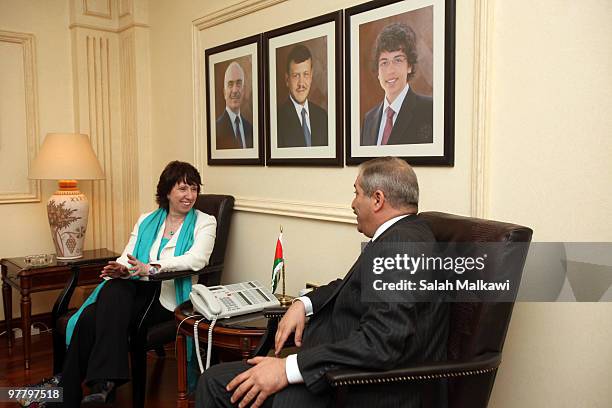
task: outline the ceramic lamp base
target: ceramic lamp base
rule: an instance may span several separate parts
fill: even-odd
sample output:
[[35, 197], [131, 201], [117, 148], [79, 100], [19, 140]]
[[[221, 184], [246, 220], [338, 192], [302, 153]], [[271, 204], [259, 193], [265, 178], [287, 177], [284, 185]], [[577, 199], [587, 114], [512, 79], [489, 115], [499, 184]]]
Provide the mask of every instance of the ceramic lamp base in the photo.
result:
[[49, 223], [53, 241], [58, 259], [62, 260], [77, 259], [83, 257], [83, 248], [88, 219], [89, 205], [86, 196], [79, 191], [75, 181], [67, 181], [63, 180], [59, 182], [60, 190], [56, 191], [50, 198], [47, 204], [47, 208]]

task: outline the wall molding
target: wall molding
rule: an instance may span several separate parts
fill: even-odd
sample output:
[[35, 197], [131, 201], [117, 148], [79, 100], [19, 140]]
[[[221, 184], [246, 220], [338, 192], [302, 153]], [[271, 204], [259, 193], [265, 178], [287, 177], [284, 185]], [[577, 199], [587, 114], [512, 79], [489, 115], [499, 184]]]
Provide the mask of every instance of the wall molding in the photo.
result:
[[348, 224], [357, 224], [356, 219], [354, 214], [349, 207], [330, 204], [308, 202], [292, 201], [274, 200], [251, 197], [236, 197], [234, 208], [237, 211], [285, 216], [295, 218], [311, 219], [315, 220]]
[[89, 8], [88, 0], [83, 0], [83, 15], [108, 19], [112, 19], [112, 7], [111, 0], [107, 0], [106, 5], [106, 9], [104, 12], [100, 11], [96, 11]]
[[116, 46], [116, 42], [112, 37], [99, 33], [93, 35], [84, 33], [78, 46], [83, 47], [79, 61], [84, 70], [84, 77], [74, 85], [83, 89], [85, 98], [82, 103], [82, 108], [77, 106], [77, 112], [81, 112], [79, 129], [86, 131], [89, 135], [92, 146], [99, 160], [105, 175], [105, 180], [92, 181], [92, 191], [90, 211], [90, 223], [94, 247], [115, 249], [116, 229], [121, 228], [115, 224], [115, 206], [119, 201], [114, 196], [115, 192], [122, 189], [113, 186], [121, 180], [115, 180], [112, 149], [112, 144], [115, 137], [113, 132], [114, 124], [116, 120], [113, 116], [113, 100], [118, 89], [112, 85], [111, 76], [112, 67], [115, 63], [116, 54], [113, 50]]
[[133, 14], [133, 1], [131, 0], [119, 0], [119, 18], [124, 17]]
[[243, 1], [207, 14], [193, 21], [193, 25], [200, 31], [215, 26], [242, 16], [250, 14], [286, 1], [287, 0], [243, 0]]
[[[121, 93], [121, 147], [122, 163], [121, 168], [122, 180], [139, 180], [138, 160], [132, 160], [139, 155], [137, 112], [137, 96], [138, 92], [136, 81], [136, 41], [134, 32], [126, 32], [119, 37], [119, 57]], [[131, 230], [139, 214], [139, 187], [137, 182], [135, 185], [123, 189], [123, 230], [127, 232]]]
[[[25, 134], [27, 154], [27, 167], [29, 168], [38, 151], [39, 131], [38, 94], [35, 38], [34, 34], [5, 31], [0, 30], [0, 42], [16, 44], [22, 47], [24, 82], [23, 86], [25, 103]], [[0, 193], [0, 204], [39, 202], [41, 201], [40, 185], [40, 180], [29, 180], [27, 183], [28, 187], [27, 191], [19, 193], [12, 192], [8, 193]]]
[[472, 158], [471, 181], [471, 205], [470, 212], [473, 217], [486, 218], [488, 214], [488, 196], [489, 192], [488, 179], [488, 146], [490, 115], [490, 77], [489, 73], [492, 50], [492, 33], [494, 9], [493, 11], [494, 2], [489, 0], [476, 0], [475, 7], [474, 50], [474, 61], [473, 65], [474, 79], [474, 92], [473, 96], [474, 104], [472, 123]]
[[149, 24], [134, 22], [121, 27], [116, 29], [98, 26], [89, 24], [79, 23], [73, 23], [69, 25], [69, 29], [78, 28], [99, 31], [118, 34], [135, 27], [140, 28], [150, 28]]

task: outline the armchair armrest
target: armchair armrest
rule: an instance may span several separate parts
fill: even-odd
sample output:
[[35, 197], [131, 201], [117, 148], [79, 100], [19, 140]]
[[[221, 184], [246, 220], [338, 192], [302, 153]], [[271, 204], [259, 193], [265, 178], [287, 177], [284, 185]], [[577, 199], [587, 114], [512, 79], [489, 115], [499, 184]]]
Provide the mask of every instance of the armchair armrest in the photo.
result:
[[[253, 357], [258, 356], [266, 356], [274, 346], [275, 336], [278, 326], [278, 324], [286, 312], [288, 307], [278, 306], [264, 308], [263, 313], [268, 320], [268, 324], [265, 332], [261, 339], [257, 348], [252, 353]], [[295, 346], [294, 339], [291, 335], [285, 343], [285, 347], [291, 347]]]
[[70, 300], [75, 289], [77, 285], [79, 277], [79, 263], [73, 263], [70, 269], [71, 271], [71, 275], [67, 282], [62, 291], [56, 300], [52, 309], [52, 328], [56, 329], [55, 325], [61, 315], [62, 316], [67, 313]]
[[326, 378], [329, 384], [334, 387], [338, 387], [350, 385], [365, 385], [400, 382], [438, 379], [465, 376], [479, 375], [497, 370], [501, 362], [501, 353], [493, 352], [489, 352], [465, 361], [446, 361], [425, 363], [387, 371], [370, 372], [348, 369], [335, 370], [326, 374]]
[[279, 320], [283, 317], [287, 310], [287, 307], [279, 306], [272, 306], [274, 307], [269, 307], [264, 309], [263, 312], [264, 316], [269, 319], [275, 319]]
[[199, 270], [194, 271], [192, 270], [187, 270], [167, 272], [163, 272], [149, 277], [149, 281], [158, 282], [179, 278], [187, 277], [204, 274], [210, 274], [223, 271], [224, 263], [214, 265], [209, 265]]

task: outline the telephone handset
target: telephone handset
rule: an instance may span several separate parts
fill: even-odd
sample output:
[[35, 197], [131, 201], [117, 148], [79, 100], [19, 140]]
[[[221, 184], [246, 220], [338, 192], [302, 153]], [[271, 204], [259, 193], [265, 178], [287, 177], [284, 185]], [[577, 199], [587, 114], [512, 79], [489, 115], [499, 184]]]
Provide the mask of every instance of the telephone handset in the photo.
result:
[[194, 309], [204, 315], [207, 319], [211, 320], [220, 314], [222, 310], [220, 302], [206, 286], [201, 284], [197, 284], [192, 287], [192, 291], [189, 296], [193, 305]]

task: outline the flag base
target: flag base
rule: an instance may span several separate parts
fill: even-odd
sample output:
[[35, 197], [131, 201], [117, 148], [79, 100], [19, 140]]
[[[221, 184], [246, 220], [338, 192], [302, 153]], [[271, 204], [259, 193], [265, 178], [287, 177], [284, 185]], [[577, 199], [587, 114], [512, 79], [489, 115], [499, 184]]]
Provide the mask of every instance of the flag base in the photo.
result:
[[288, 296], [284, 295], [276, 295], [276, 296], [280, 303], [282, 307], [288, 307], [293, 301], [293, 297]]

